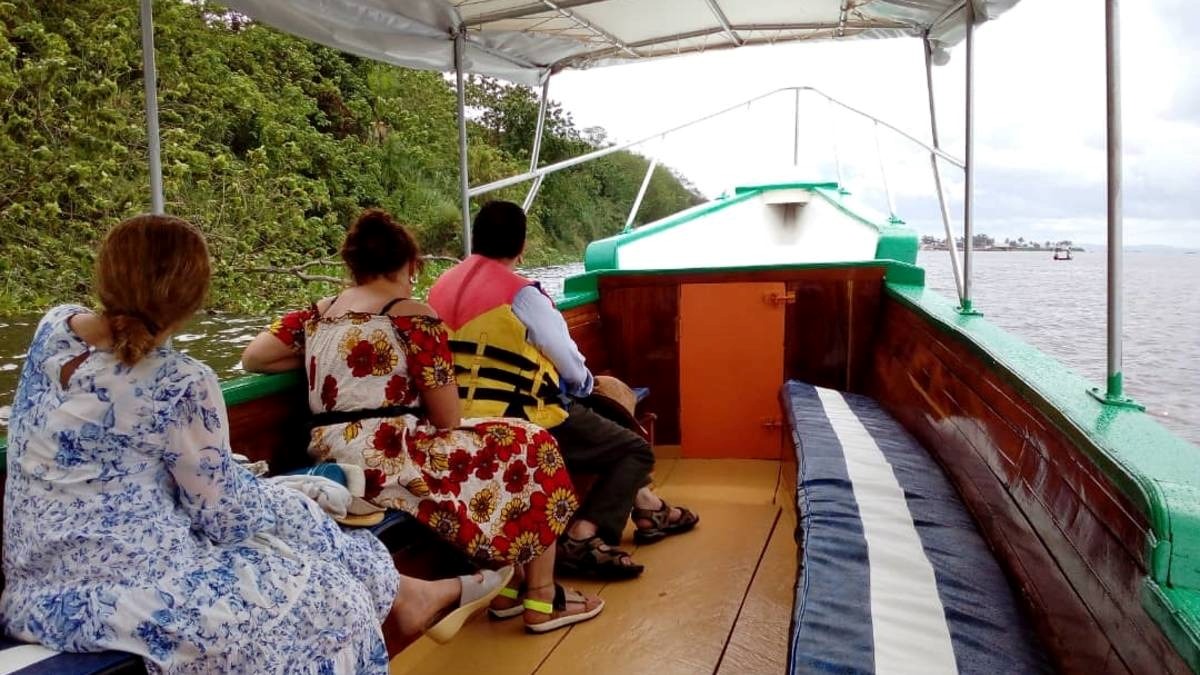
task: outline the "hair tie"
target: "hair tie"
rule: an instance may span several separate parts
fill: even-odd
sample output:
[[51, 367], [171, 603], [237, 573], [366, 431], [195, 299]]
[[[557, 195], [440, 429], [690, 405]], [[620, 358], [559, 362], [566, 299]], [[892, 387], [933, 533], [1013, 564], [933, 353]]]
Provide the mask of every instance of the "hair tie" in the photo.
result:
[[110, 316], [125, 316], [136, 320], [142, 323], [143, 325], [152, 336], [159, 333], [160, 329], [156, 323], [141, 313], [136, 311], [118, 311], [109, 313]]

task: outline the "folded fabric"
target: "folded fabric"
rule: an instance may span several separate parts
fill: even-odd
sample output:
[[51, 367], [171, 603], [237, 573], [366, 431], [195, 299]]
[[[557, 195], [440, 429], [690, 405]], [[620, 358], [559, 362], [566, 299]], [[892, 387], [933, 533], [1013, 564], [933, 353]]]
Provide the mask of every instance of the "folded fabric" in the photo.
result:
[[253, 476], [260, 477], [265, 476], [269, 471], [269, 467], [267, 462], [262, 460], [252, 462], [249, 457], [238, 453], [231, 453], [231, 457], [238, 463], [247, 469]]
[[288, 474], [267, 479], [277, 484], [294, 489], [306, 495], [314, 501], [327, 513], [336, 518], [346, 518], [352, 499], [350, 492], [342, 485], [326, 477], [315, 475], [300, 475]]
[[386, 510], [371, 503], [364, 498], [366, 487], [366, 481], [364, 469], [360, 466], [353, 464], [326, 462], [294, 471], [287, 475], [318, 476], [326, 478], [346, 488], [351, 496], [347, 511], [350, 515], [370, 515], [382, 512]]

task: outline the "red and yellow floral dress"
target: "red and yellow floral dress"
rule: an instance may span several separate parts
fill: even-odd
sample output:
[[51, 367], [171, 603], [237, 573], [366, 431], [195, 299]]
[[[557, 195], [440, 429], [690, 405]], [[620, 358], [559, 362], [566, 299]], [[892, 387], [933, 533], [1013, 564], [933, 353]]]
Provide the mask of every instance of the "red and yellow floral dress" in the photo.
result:
[[456, 429], [440, 430], [420, 416], [421, 392], [456, 383], [447, 331], [439, 319], [425, 316], [395, 317], [354, 312], [324, 318], [311, 309], [288, 314], [271, 324], [271, 333], [305, 357], [309, 404], [318, 421], [361, 416], [361, 410], [387, 413], [314, 426], [308, 451], [314, 460], [362, 465], [367, 478], [366, 499], [380, 507], [404, 510], [477, 560], [493, 563], [525, 563], [540, 555], [564, 530], [579, 503], [554, 438], [546, 430], [518, 419], [467, 419]]

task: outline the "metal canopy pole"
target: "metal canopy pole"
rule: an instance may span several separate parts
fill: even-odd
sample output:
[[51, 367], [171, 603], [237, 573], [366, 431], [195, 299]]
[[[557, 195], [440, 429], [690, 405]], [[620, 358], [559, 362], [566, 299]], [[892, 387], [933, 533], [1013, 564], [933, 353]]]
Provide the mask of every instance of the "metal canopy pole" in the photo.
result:
[[882, 180], [889, 211], [889, 222], [895, 223], [900, 221], [895, 215], [896, 211], [894, 202], [890, 188], [886, 168], [879, 137], [879, 126], [876, 122], [873, 127], [874, 133], [874, 137]]
[[627, 232], [631, 231], [638, 211], [646, 193], [654, 172], [658, 164], [658, 158], [654, 157], [649, 164], [648, 168], [626, 221], [623, 232]]
[[837, 121], [837, 112], [832, 99], [827, 97], [826, 99], [829, 106], [829, 123], [831, 131], [831, 137], [832, 149], [838, 189], [841, 194], [848, 194], [848, 190], [843, 181], [842, 169], [840, 159], [838, 140], [839, 135]]
[[[537, 120], [529, 170], [531, 172], [536, 171], [540, 160], [540, 152], [544, 131], [545, 118], [548, 106], [548, 91], [551, 75], [547, 73], [543, 80]], [[528, 211], [533, 202], [542, 183], [540, 176], [532, 183], [523, 203], [523, 210]]]
[[793, 167], [798, 167], [800, 126], [800, 89], [795, 90], [794, 112]]
[[964, 166], [962, 161], [940, 149], [934, 148], [916, 137], [884, 121], [846, 104], [812, 87], [803, 86], [778, 89], [726, 108], [635, 140], [610, 145], [585, 154], [544, 166], [538, 169], [470, 188], [469, 195], [476, 196], [514, 185], [559, 171], [645, 143], [652, 139], [665, 137], [678, 131], [703, 123], [716, 117], [737, 111], [759, 100], [765, 99], [780, 93], [797, 89], [814, 93], [823, 97], [832, 105], [836, 105], [854, 114], [876, 122], [882, 127], [895, 133], [928, 152], [934, 153], [942, 160], [960, 168]]
[[1107, 121], [1107, 306], [1107, 374], [1105, 391], [1102, 396], [1097, 388], [1092, 390], [1094, 396], [1107, 404], [1140, 409], [1144, 407], [1125, 397], [1123, 391], [1123, 362], [1122, 345], [1123, 311], [1123, 224], [1122, 157], [1123, 147], [1120, 90], [1119, 27], [1119, 0], [1106, 0], [1105, 7], [1106, 29]]
[[[958, 297], [961, 305], [964, 297], [963, 282], [953, 235], [948, 202], [946, 198], [936, 154], [930, 152], [930, 160], [942, 218]], [[927, 37], [924, 41], [925, 57], [925, 66], [929, 106], [932, 142], [934, 148], [940, 148], [940, 142], [937, 123], [932, 71], [932, 46]]]
[[971, 286], [973, 266], [972, 250], [973, 246], [974, 188], [974, 48], [975, 13], [972, 0], [968, 0], [965, 4], [966, 19], [965, 62], [965, 133], [964, 168], [965, 178], [964, 201], [964, 245], [962, 291], [959, 313], [971, 315], [980, 314], [972, 308]]
[[162, 179], [160, 135], [156, 85], [157, 77], [154, 42], [154, 29], [152, 11], [152, 0], [141, 0], [140, 11], [143, 57], [143, 70], [149, 163], [151, 210], [155, 215], [165, 213]]
[[469, 256], [471, 252], [471, 231], [467, 144], [467, 131], [465, 97], [464, 67], [466, 40], [466, 26], [461, 26], [454, 37], [454, 60], [456, 77], [459, 155], [460, 161], [460, 191], [462, 218], [462, 241], [464, 256]]

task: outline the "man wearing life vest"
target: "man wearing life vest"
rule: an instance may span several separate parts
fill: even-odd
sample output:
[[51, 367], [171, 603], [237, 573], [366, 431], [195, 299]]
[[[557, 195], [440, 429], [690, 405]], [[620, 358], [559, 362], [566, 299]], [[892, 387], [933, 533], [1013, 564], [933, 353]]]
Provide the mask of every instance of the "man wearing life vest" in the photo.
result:
[[596, 480], [560, 543], [557, 561], [561, 571], [605, 578], [633, 578], [644, 569], [616, 547], [631, 513], [637, 527], [634, 539], [643, 544], [693, 529], [699, 518], [687, 509], [668, 505], [648, 487], [655, 457], [648, 441], [574, 400], [592, 393], [593, 377], [554, 302], [533, 282], [514, 272], [526, 244], [526, 215], [516, 203], [496, 201], [485, 204], [474, 219], [471, 256], [442, 275], [430, 290], [427, 303], [440, 315], [450, 332], [464, 417], [522, 417], [549, 430], [558, 442], [569, 471], [596, 475]]

